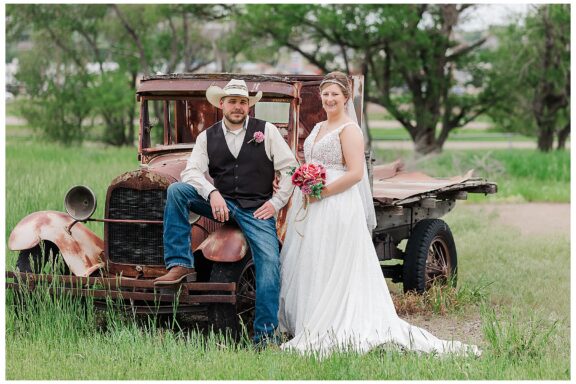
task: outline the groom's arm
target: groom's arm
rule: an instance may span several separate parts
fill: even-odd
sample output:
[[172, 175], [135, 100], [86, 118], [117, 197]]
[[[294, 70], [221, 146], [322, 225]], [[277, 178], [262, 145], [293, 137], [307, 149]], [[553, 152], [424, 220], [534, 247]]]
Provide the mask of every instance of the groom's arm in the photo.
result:
[[265, 139], [266, 148], [270, 158], [273, 162], [276, 173], [279, 174], [278, 188], [269, 201], [272, 205], [277, 213], [286, 205], [293, 191], [294, 187], [291, 182], [291, 176], [287, 174], [295, 167], [298, 167], [298, 163], [293, 154], [290, 148], [275, 125], [267, 122], [266, 127], [267, 133]]

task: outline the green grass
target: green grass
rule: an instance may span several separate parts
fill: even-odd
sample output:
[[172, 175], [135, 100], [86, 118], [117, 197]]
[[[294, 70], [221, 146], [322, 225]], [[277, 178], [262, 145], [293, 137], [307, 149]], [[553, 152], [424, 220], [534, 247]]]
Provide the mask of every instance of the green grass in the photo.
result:
[[5, 108], [6, 116], [14, 116], [19, 117], [21, 116], [20, 107], [26, 102], [24, 99], [20, 98], [16, 98], [5, 103]]
[[[484, 130], [460, 129], [451, 133], [448, 138], [448, 141], [489, 141], [506, 142], [533, 141], [536, 139], [515, 133], [511, 133], [499, 132], [493, 129]], [[408, 132], [403, 128], [371, 128], [370, 133], [372, 140], [411, 140]], [[440, 131], [439, 129], [437, 135]]]
[[[66, 192], [72, 187], [80, 184], [88, 186], [94, 191], [99, 201], [94, 217], [103, 217], [105, 196], [110, 181], [121, 173], [138, 168], [137, 155], [135, 148], [117, 148], [98, 145], [68, 148], [54, 143], [44, 143], [39, 140], [32, 140], [24, 136], [7, 136], [6, 147], [6, 224], [7, 234], [25, 214], [43, 210], [64, 211], [63, 203]], [[91, 229], [102, 236], [103, 228], [101, 223], [87, 223]]]
[[[376, 112], [372, 112], [368, 113], [368, 120], [370, 121], [393, 120], [394, 120], [393, 116], [386, 110], [382, 110], [384, 111]], [[479, 116], [473, 121], [478, 122], [487, 123], [491, 123], [493, 122], [491, 118], [487, 115], [483, 114]]]
[[[474, 175], [485, 178], [498, 184], [498, 194], [489, 196], [489, 201], [530, 202], [570, 202], [570, 151], [556, 151], [549, 153], [542, 153], [536, 150], [527, 149], [463, 150], [445, 150], [440, 154], [436, 154], [424, 156], [415, 156], [413, 151], [397, 150], [385, 150], [379, 149], [374, 152], [378, 163], [390, 162], [399, 158], [403, 160], [407, 170], [414, 171], [418, 170], [436, 177], [448, 177], [465, 174], [469, 169], [474, 169]], [[470, 201], [483, 201], [486, 197], [476, 194], [469, 194]]]
[[[570, 379], [570, 238], [562, 235], [521, 237], [519, 232], [499, 224], [494, 216], [469, 215], [464, 208], [456, 209], [445, 218], [453, 232], [459, 252], [459, 287], [454, 296], [432, 295], [429, 304], [433, 310], [428, 316], [442, 322], [452, 320], [464, 322], [468, 316], [478, 316], [481, 321], [480, 346], [484, 352], [481, 358], [449, 356], [440, 358], [430, 355], [419, 355], [382, 347], [360, 356], [352, 353], [337, 353], [323, 361], [273, 349], [257, 352], [246, 343], [235, 345], [214, 335], [157, 327], [153, 321], [136, 322], [111, 310], [101, 312], [93, 311], [89, 299], [84, 302], [61, 296], [51, 297], [40, 288], [28, 297], [26, 308], [14, 308], [12, 291], [6, 294], [6, 378], [12, 380], [97, 380], [101, 379], [162, 380], [251, 379], [336, 380], [346, 379], [403, 380], [513, 380]], [[101, 200], [95, 217], [103, 217], [103, 203], [108, 183], [119, 174], [137, 167], [135, 149], [92, 146], [67, 148], [9, 134], [6, 143], [6, 237], [18, 221], [31, 212], [42, 210], [63, 210], [62, 203], [65, 192], [75, 184], [89, 185]], [[569, 190], [569, 154], [541, 155], [534, 151], [515, 150], [483, 152], [448, 152], [436, 157], [410, 160], [406, 152], [407, 164], [439, 176], [453, 176], [475, 164], [491, 179], [498, 178], [501, 194], [524, 201], [531, 194], [538, 202], [553, 196], [560, 201], [566, 198], [564, 189]], [[17, 253], [7, 251], [7, 269], [14, 265]], [[398, 153], [381, 153], [381, 161], [394, 159]], [[90, 223], [89, 227], [102, 236], [102, 224]], [[542, 193], [542, 185], [550, 185], [549, 193]], [[512, 185], [517, 185], [517, 192], [507, 192]], [[393, 285], [390, 290], [398, 291], [400, 285]], [[531, 187], [533, 191], [527, 194], [522, 190]], [[494, 201], [483, 197], [480, 201]]]

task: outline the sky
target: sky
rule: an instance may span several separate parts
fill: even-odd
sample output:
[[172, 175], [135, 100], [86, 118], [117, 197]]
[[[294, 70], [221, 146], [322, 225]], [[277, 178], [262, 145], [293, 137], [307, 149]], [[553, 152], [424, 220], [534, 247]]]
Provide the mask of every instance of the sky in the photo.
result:
[[506, 24], [511, 21], [516, 14], [525, 14], [533, 4], [519, 4], [478, 4], [474, 10], [467, 10], [466, 19], [461, 22], [459, 29], [466, 31], [471, 31], [484, 29], [489, 25], [502, 24]]

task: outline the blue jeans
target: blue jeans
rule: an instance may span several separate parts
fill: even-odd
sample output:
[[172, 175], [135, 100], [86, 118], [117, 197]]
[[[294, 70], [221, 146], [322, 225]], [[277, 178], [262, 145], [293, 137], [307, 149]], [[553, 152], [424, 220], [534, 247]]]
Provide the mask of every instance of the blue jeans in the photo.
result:
[[[278, 325], [278, 316], [280, 281], [279, 245], [276, 229], [276, 221], [274, 217], [264, 220], [255, 218], [252, 213], [258, 208], [246, 209], [242, 208], [233, 200], [225, 198], [231, 219], [237, 223], [245, 236], [252, 254], [256, 275], [256, 298], [254, 328], [254, 341], [259, 342], [262, 337], [271, 337]], [[189, 268], [194, 268], [194, 259], [191, 247], [191, 227], [188, 219], [190, 211], [214, 220], [209, 202], [199, 195], [195, 188], [186, 183], [177, 182], [170, 185], [167, 191], [167, 198], [164, 214], [164, 230], [163, 234], [164, 252], [164, 258], [167, 270], [177, 265]]]

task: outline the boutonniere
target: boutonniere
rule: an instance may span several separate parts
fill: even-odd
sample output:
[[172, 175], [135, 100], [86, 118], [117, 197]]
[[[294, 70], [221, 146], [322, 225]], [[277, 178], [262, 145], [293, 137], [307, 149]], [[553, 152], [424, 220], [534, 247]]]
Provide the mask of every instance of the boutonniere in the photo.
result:
[[254, 142], [254, 145], [257, 145], [263, 142], [265, 138], [265, 137], [264, 133], [260, 131], [256, 131], [253, 136], [253, 137], [248, 143]]

